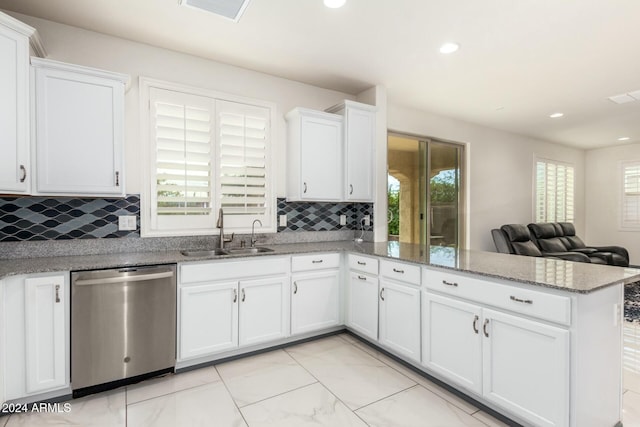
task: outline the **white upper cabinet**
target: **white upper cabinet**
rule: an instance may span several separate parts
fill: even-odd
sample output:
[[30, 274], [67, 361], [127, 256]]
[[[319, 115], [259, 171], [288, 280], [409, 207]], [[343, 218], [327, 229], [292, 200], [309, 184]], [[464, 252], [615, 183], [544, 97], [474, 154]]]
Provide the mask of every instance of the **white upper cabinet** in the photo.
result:
[[343, 194], [343, 168], [342, 117], [338, 115], [300, 108], [296, 108], [286, 115], [288, 126], [288, 185], [287, 196], [288, 200], [323, 201], [341, 201]]
[[348, 201], [365, 202], [373, 202], [373, 177], [375, 149], [375, 119], [376, 107], [352, 101], [345, 100], [343, 104], [336, 105], [326, 111], [344, 116], [344, 129], [343, 133], [345, 162], [344, 199]]
[[102, 195], [124, 195], [123, 156], [124, 122], [124, 94], [128, 76], [54, 61], [33, 58], [35, 101], [35, 145], [36, 179], [34, 194], [83, 194], [95, 196]]
[[30, 37], [37, 41], [37, 34], [34, 29], [7, 15], [0, 12], [0, 79], [0, 144], [0, 189], [1, 193], [27, 194], [30, 189], [30, 180], [31, 170], [30, 166], [29, 107], [29, 69]]

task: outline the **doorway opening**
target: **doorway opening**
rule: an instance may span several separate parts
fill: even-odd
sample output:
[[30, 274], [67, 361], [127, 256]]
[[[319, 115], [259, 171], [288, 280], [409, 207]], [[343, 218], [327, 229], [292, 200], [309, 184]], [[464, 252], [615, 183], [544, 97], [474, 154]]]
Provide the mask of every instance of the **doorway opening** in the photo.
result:
[[393, 133], [388, 134], [388, 237], [390, 241], [418, 244], [424, 247], [433, 246], [461, 247], [463, 240], [464, 211], [462, 190], [464, 145], [433, 139]]

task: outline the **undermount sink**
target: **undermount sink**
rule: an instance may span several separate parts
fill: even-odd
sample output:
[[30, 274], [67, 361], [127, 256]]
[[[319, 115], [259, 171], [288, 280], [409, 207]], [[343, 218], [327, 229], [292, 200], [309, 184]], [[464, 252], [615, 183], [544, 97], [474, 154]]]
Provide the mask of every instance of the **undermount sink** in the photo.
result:
[[187, 250], [181, 251], [181, 255], [189, 257], [201, 257], [216, 256], [227, 255], [230, 253], [224, 249], [217, 248], [212, 250]]
[[271, 249], [264, 247], [250, 247], [248, 248], [234, 248], [226, 249], [227, 252], [231, 254], [255, 254], [260, 253], [273, 252], [273, 249]]

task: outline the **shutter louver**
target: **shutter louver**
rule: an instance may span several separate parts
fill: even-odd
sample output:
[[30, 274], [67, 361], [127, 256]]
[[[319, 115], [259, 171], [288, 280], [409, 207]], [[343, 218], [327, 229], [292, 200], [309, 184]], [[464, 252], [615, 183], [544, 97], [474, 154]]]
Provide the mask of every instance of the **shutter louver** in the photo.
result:
[[158, 216], [171, 215], [210, 215], [212, 195], [211, 174], [212, 152], [211, 129], [212, 124], [210, 111], [197, 107], [161, 102], [155, 102], [156, 166], [156, 212]]
[[535, 218], [536, 222], [574, 222], [574, 170], [573, 166], [565, 164], [546, 161], [536, 161], [536, 177]]
[[630, 163], [623, 166], [623, 195], [622, 218], [622, 227], [636, 228], [640, 226], [640, 163]]
[[224, 211], [225, 215], [245, 215], [260, 216], [266, 214], [267, 204], [267, 158], [266, 154], [269, 119], [268, 110], [260, 108], [220, 102], [218, 106], [218, 121], [220, 149], [219, 179], [220, 183], [220, 205]]

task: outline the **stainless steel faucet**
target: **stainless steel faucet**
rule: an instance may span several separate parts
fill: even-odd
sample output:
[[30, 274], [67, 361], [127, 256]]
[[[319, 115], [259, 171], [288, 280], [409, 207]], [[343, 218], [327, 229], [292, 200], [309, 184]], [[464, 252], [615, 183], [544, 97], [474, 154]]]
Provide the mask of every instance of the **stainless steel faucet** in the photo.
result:
[[262, 228], [263, 224], [262, 223], [259, 219], [255, 219], [252, 224], [252, 230], [250, 244], [251, 247], [255, 247], [255, 243], [257, 242], [257, 239], [254, 238], [255, 232], [255, 223], [258, 222]]
[[234, 235], [236, 233], [232, 233], [231, 238], [227, 239], [225, 239], [224, 234], [224, 219], [223, 210], [221, 207], [219, 210], [219, 216], [217, 222], [216, 227], [220, 229], [219, 246], [220, 249], [224, 249], [224, 245], [225, 243], [229, 243], [233, 241]]

